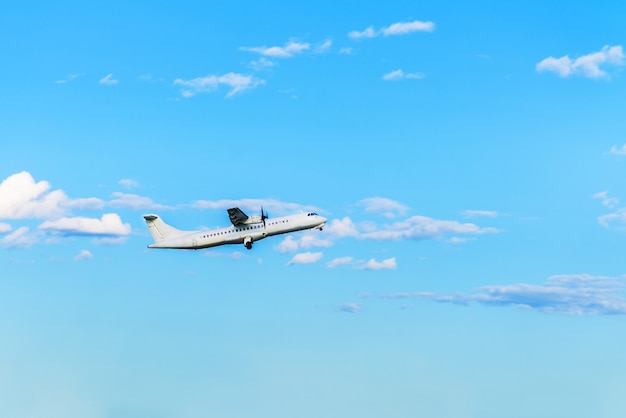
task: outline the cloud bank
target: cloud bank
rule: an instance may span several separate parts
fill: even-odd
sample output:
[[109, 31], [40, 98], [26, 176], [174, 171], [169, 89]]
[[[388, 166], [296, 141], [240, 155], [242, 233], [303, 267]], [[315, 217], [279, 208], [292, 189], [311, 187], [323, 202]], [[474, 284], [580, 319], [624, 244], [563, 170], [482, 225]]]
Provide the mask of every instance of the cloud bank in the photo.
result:
[[[430, 292], [402, 292], [378, 295], [377, 297], [391, 299], [422, 298], [443, 303], [451, 303], [465, 305], [476, 303], [489, 306], [510, 306], [522, 309], [554, 314], [579, 315], [607, 315], [626, 314], [626, 300], [624, 296], [626, 281], [624, 277], [597, 276], [586, 274], [550, 276], [544, 285], [529, 284], [495, 285], [481, 287], [476, 292], [468, 294], [446, 294]], [[371, 297], [370, 294], [362, 297]]]

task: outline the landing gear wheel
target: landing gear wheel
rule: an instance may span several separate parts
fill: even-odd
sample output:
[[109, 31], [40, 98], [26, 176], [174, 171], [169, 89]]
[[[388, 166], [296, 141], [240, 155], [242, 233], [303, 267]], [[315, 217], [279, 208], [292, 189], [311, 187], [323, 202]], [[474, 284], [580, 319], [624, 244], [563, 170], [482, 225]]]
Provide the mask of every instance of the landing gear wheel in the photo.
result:
[[247, 242], [244, 244], [247, 249], [250, 250], [252, 249], [252, 242]]

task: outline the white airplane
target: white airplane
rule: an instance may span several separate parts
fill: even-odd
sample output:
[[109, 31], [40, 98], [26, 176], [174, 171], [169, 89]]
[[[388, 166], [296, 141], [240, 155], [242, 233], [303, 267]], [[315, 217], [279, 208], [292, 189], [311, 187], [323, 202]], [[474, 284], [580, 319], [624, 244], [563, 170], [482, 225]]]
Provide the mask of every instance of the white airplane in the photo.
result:
[[243, 244], [247, 249], [251, 249], [253, 242], [275, 235], [310, 229], [317, 229], [322, 230], [326, 223], [327, 219], [313, 212], [303, 213], [269, 219], [261, 208], [261, 216], [248, 216], [238, 208], [232, 208], [227, 210], [232, 224], [230, 227], [199, 231], [182, 231], [167, 225], [157, 214], [149, 214], [143, 216], [155, 243], [148, 245], [148, 248], [193, 249], [199, 249], [213, 247], [228, 244]]

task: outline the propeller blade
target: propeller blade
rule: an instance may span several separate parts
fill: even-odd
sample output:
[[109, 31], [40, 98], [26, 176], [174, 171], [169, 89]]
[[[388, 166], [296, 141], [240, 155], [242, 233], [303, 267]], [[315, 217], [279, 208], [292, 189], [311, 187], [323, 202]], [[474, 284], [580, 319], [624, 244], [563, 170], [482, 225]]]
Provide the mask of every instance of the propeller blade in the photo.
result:
[[267, 217], [265, 213], [264, 214], [263, 206], [261, 206], [261, 217], [263, 224], [264, 228], [266, 227], [266, 223], [265, 220]]

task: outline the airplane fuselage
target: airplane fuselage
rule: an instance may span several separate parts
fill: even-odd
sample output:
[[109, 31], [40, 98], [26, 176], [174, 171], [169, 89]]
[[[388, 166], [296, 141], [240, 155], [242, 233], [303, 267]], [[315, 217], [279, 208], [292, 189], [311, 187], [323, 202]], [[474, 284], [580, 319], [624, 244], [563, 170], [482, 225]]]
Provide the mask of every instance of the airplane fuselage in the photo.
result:
[[148, 248], [194, 249], [208, 248], [228, 244], [244, 244], [247, 248], [251, 247], [252, 243], [271, 236], [292, 232], [316, 228], [321, 230], [327, 219], [314, 213], [301, 213], [275, 218], [266, 218], [264, 223], [260, 222], [201, 231], [194, 231], [167, 238], [149, 245]]

